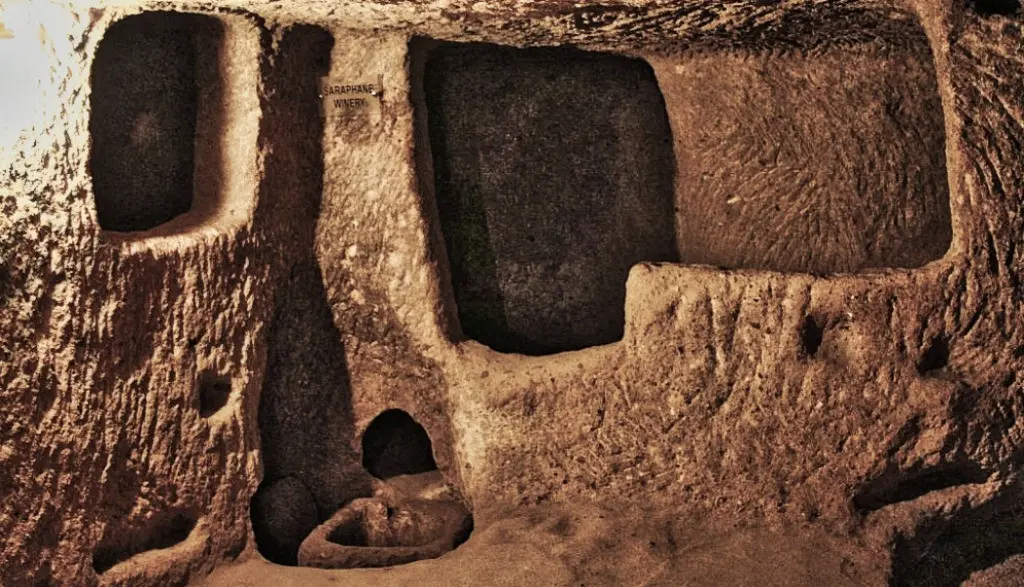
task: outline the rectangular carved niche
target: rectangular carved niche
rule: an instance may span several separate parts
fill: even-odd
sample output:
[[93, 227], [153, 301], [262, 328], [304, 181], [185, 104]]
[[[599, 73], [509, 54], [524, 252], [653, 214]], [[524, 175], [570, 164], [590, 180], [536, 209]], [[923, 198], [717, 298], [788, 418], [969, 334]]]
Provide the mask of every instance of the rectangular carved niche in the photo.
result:
[[159, 227], [161, 234], [212, 223], [240, 223], [251, 213], [256, 175], [254, 167], [259, 103], [255, 90], [259, 64], [259, 39], [255, 25], [243, 17], [154, 11], [126, 17], [112, 24], [99, 44], [92, 69], [90, 169], [98, 221], [102, 230], [123, 233], [150, 231]]
[[944, 117], [930, 46], [920, 25], [910, 17], [886, 23], [886, 34], [872, 38], [868, 27], [860, 42], [818, 46], [811, 50], [778, 50], [762, 46], [703, 51], [654, 61], [673, 127], [680, 172], [677, 183], [677, 226], [681, 260], [686, 263], [820, 274], [857, 271], [873, 268], [914, 268], [943, 257], [952, 239], [946, 158]]
[[618, 341], [623, 335], [625, 283], [630, 266], [641, 261], [676, 261], [673, 209], [675, 163], [666, 108], [650, 65], [641, 60], [568, 48], [519, 49], [494, 45], [445, 43], [430, 47], [413, 45], [418, 58], [424, 60], [418, 116], [426, 116], [426, 137], [420, 136], [420, 148], [431, 153], [429, 164], [421, 158], [421, 166], [433, 166], [433, 185], [461, 328], [466, 335], [499, 351], [529, 354], [544, 354]]

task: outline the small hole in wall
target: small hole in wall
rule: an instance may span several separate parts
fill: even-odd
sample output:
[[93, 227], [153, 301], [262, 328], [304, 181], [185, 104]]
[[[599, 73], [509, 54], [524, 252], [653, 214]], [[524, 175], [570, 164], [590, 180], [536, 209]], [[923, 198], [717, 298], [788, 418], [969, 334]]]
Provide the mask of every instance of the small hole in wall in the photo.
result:
[[92, 136], [90, 166], [98, 221], [103, 230], [126, 232], [149, 230], [189, 211], [193, 204], [193, 179], [196, 156], [197, 115], [200, 111], [199, 84], [213, 85], [215, 80], [197, 79], [197, 71], [205, 71], [210, 52], [199, 48], [219, 47], [224, 26], [214, 17], [168, 12], [148, 12], [126, 18], [112, 25], [99, 44], [92, 70], [90, 132]]
[[232, 389], [231, 381], [228, 377], [207, 372], [200, 376], [198, 388], [198, 398], [200, 415], [206, 419], [216, 413], [225, 406], [230, 396]]
[[971, 5], [975, 12], [985, 17], [998, 15], [1005, 16], [1011, 16], [1019, 14], [1021, 10], [1021, 4], [1019, 0], [974, 0]]
[[393, 409], [382, 413], [371, 422], [362, 438], [363, 466], [372, 475], [380, 479], [385, 479], [401, 475], [417, 474], [436, 470], [437, 466], [433, 455], [431, 441], [425, 429], [407, 413], [401, 410]]
[[430, 151], [433, 189], [462, 333], [498, 351], [542, 355], [615, 342], [623, 337], [625, 284], [630, 267], [642, 261], [677, 261], [673, 203], [675, 164], [671, 131], [664, 102], [652, 68], [642, 60], [569, 48], [515, 48], [484, 44], [442, 43], [431, 49], [426, 41], [414, 54], [423, 55], [422, 106], [416, 111], [428, 136], [418, 138], [423, 152]]
[[800, 331], [801, 342], [804, 350], [809, 357], [813, 357], [821, 346], [823, 339], [824, 328], [818, 324], [814, 317], [807, 316], [802, 325]]
[[921, 375], [944, 368], [948, 364], [949, 354], [950, 352], [947, 339], [940, 336], [933, 339], [924, 351], [917, 365], [917, 370]]

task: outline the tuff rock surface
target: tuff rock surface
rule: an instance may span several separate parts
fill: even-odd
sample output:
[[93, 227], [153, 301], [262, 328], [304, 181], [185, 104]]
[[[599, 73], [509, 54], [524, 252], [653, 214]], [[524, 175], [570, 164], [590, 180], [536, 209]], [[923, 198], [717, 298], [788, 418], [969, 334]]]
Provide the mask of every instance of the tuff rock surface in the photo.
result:
[[[488, 575], [512, 585], [541, 576], [546, 584], [722, 584], [772, 576], [781, 584], [979, 584], [1013, 574], [1024, 548], [1021, 499], [1024, 227], [1024, 16], [1017, 0], [659, 1], [574, 5], [554, 0], [114, 2], [11, 0], [0, 9], [0, 584], [169, 586], [209, 580], [214, 584], [306, 584], [336, 579], [354, 584], [472, 584]], [[465, 545], [440, 559], [377, 571], [327, 571], [270, 566], [260, 560], [265, 530], [291, 546], [353, 499], [369, 496], [374, 482], [364, 466], [363, 433], [382, 412], [401, 409], [425, 429], [438, 470], [472, 511], [477, 530]], [[504, 77], [432, 62], [447, 41], [505, 59], [493, 45], [611, 54], [650, 68], [617, 85], [582, 65], [549, 78], [544, 64], [511, 56]], [[365, 108], [333, 109], [319, 97], [321, 77], [340, 84], [377, 84]], [[502, 116], [459, 109], [460, 100], [496, 100], [502, 83], [527, 84]], [[637, 185], [671, 217], [672, 236], [621, 228], [651, 212]], [[596, 124], [601, 112], [612, 119], [608, 144], [571, 124]], [[531, 149], [546, 128], [568, 128], [559, 148]], [[543, 186], [516, 197], [505, 190], [528, 172]], [[622, 109], [587, 94], [600, 79]], [[502, 332], [503, 352], [477, 342], [488, 332]], [[446, 112], [448, 125], [431, 124], [431, 102]], [[665, 105], [661, 118], [648, 97], [653, 82]], [[177, 200], [191, 188], [188, 213]]]

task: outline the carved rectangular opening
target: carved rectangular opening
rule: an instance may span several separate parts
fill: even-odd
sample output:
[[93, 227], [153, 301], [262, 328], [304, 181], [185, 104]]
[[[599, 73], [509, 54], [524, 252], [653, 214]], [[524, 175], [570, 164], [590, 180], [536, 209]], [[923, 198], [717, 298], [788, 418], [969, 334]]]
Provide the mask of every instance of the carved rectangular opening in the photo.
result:
[[[220, 131], [220, 127], [206, 130], [197, 127], [197, 119], [210, 124], [219, 116], [220, 86], [217, 56], [225, 33], [219, 19], [202, 15], [167, 12], [148, 12], [126, 18], [113, 24], [99, 44], [92, 71], [91, 121], [92, 149], [90, 163], [97, 215], [101, 229], [119, 232], [132, 232], [150, 230], [188, 212], [194, 204], [194, 178], [197, 160], [197, 138]], [[217, 153], [211, 150], [200, 154], [216, 157]]]
[[623, 337], [625, 281], [630, 267], [640, 261], [677, 261], [673, 214], [675, 160], [665, 105], [651, 66], [642, 60], [563, 47], [519, 49], [495, 45], [446, 43], [430, 46], [413, 46], [423, 63], [420, 116], [427, 116], [419, 148], [430, 151], [430, 162], [420, 158], [421, 166], [432, 166], [432, 181], [459, 319], [465, 335], [500, 351], [539, 355], [614, 342]]

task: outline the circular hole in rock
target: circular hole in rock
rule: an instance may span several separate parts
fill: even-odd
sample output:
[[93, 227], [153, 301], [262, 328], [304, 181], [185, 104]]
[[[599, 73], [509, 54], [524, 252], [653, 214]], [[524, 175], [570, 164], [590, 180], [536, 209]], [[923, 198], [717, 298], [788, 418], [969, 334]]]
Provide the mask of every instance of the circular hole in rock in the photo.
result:
[[228, 377], [211, 373], [204, 373], [200, 376], [198, 389], [199, 409], [201, 417], [207, 418], [213, 415], [226, 405], [232, 389], [231, 383]]
[[367, 428], [362, 438], [363, 466], [372, 475], [380, 479], [386, 479], [401, 475], [418, 474], [438, 470], [432, 451], [431, 441], [425, 429], [406, 412], [396, 409], [390, 409], [378, 415]]

